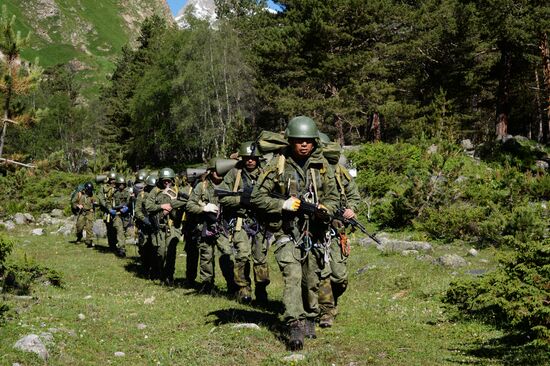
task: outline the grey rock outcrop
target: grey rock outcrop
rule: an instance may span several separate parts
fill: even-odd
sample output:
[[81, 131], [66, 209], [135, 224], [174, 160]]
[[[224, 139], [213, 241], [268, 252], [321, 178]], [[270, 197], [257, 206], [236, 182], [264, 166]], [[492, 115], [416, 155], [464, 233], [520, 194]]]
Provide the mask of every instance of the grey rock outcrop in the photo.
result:
[[38, 335], [34, 334], [30, 334], [18, 340], [13, 347], [20, 350], [27, 352], [32, 352], [37, 354], [42, 360], [47, 360], [49, 355], [46, 347]]

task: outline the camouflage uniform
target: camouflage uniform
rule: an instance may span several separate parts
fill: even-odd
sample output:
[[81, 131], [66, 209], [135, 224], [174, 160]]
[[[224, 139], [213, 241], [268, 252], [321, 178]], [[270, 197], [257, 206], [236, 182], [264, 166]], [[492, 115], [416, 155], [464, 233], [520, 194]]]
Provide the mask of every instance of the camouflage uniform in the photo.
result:
[[235, 250], [235, 263], [234, 274], [235, 282], [239, 289], [239, 300], [247, 302], [251, 300], [250, 258], [252, 256], [256, 298], [260, 302], [267, 302], [266, 288], [269, 283], [269, 269], [267, 261], [268, 242], [265, 238], [255, 215], [251, 210], [250, 201], [250, 194], [262, 170], [258, 164], [254, 170], [248, 171], [241, 160], [236, 167], [226, 174], [220, 188], [235, 191], [242, 190], [243, 194], [236, 196], [228, 196], [221, 198], [220, 202], [224, 208], [224, 218], [230, 222], [231, 234], [231, 242]]
[[153, 266], [153, 259], [152, 228], [148, 213], [145, 207], [145, 203], [152, 187], [146, 186], [136, 196], [134, 212], [135, 222], [138, 229], [138, 250], [145, 273], [150, 273]]
[[[170, 286], [173, 282], [173, 278], [175, 270], [176, 255], [177, 245], [180, 239], [181, 233], [181, 219], [186, 202], [182, 197], [177, 196], [178, 188], [174, 187], [169, 190], [162, 189], [158, 186], [153, 188], [146, 199], [145, 207], [153, 224], [155, 232], [152, 236], [152, 242], [156, 252], [154, 264], [156, 275], [164, 282]], [[164, 204], [171, 204], [172, 210], [166, 215], [161, 206]]]
[[124, 220], [129, 216], [130, 210], [129, 206], [131, 198], [129, 192], [126, 187], [122, 188], [119, 187], [112, 195], [112, 199], [106, 204], [111, 216], [112, 226], [116, 234], [116, 238], [115, 245], [117, 249], [117, 255], [124, 257], [125, 255], [125, 235]]
[[[320, 283], [319, 302], [321, 309], [320, 326], [331, 326], [333, 318], [337, 313], [337, 304], [338, 298], [346, 291], [348, 284], [348, 279], [347, 260], [349, 253], [346, 253], [345, 247], [349, 245], [347, 236], [345, 234], [345, 228], [342, 222], [337, 221], [333, 221], [333, 229], [334, 237], [331, 244], [331, 259], [329, 269], [331, 275], [325, 277]], [[348, 208], [356, 212], [361, 199], [357, 186], [347, 169], [339, 164], [330, 165], [334, 171], [338, 190], [340, 195], [340, 199], [339, 208]]]
[[[196, 235], [197, 217], [189, 212], [185, 212], [182, 221], [182, 232], [185, 243], [186, 261], [185, 277], [188, 286], [194, 286], [198, 272], [199, 256], [199, 249], [198, 245], [199, 241], [199, 235]], [[187, 196], [191, 196], [193, 188], [190, 184], [185, 184], [181, 189]]]
[[112, 250], [116, 250], [116, 230], [113, 225], [113, 220], [109, 212], [108, 207], [108, 203], [112, 202], [113, 196], [115, 189], [113, 185], [109, 183], [106, 183], [101, 186], [98, 196], [98, 201], [101, 208], [104, 213], [103, 220], [106, 226], [106, 233], [108, 245]]
[[[81, 241], [84, 230], [86, 237], [85, 242], [88, 247], [93, 247], [93, 235], [94, 209], [94, 205], [96, 200], [94, 196], [90, 196], [83, 190], [76, 194], [73, 198], [71, 203], [73, 210], [78, 211], [76, 224], [76, 228], [77, 242]], [[82, 206], [82, 208], [77, 208], [78, 204]]]
[[209, 175], [203, 181], [198, 183], [194, 188], [189, 198], [187, 206], [187, 211], [192, 214], [197, 216], [200, 223], [196, 226], [196, 234], [200, 235], [199, 244], [200, 270], [200, 278], [203, 292], [208, 292], [214, 288], [215, 278], [215, 248], [217, 247], [220, 252], [219, 262], [220, 268], [227, 284], [228, 292], [236, 291], [233, 276], [233, 263], [231, 257], [232, 252], [228, 238], [222, 223], [218, 214], [204, 212], [205, 205], [211, 204], [219, 206], [218, 198], [214, 193], [215, 186]]
[[[331, 215], [338, 206], [338, 198], [333, 171], [319, 149], [315, 149], [303, 164], [295, 160], [290, 150], [272, 160], [265, 173], [261, 176], [252, 193], [252, 203], [268, 215], [279, 218], [279, 222], [271, 224], [273, 229], [278, 228], [275, 234], [274, 253], [284, 278], [283, 300], [285, 307], [284, 319], [290, 328], [290, 348], [301, 349], [303, 341], [303, 329], [308, 327], [319, 314], [318, 293], [322, 270], [328, 265], [330, 242], [328, 222], [313, 214], [306, 214], [300, 211], [294, 212], [283, 209], [288, 200], [273, 196], [274, 192], [284, 197], [294, 196], [316, 205], [322, 204]], [[314, 338], [314, 327], [310, 334]]]

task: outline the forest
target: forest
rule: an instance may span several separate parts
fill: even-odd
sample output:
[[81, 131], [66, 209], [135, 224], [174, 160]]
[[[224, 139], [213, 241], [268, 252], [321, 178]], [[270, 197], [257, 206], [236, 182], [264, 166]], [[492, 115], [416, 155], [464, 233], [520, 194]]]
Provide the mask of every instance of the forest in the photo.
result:
[[[550, 271], [549, 222], [550, 177], [548, 173], [550, 130], [550, 6], [544, 1], [508, 0], [296, 0], [274, 1], [280, 12], [265, 11], [266, 2], [253, 0], [217, 0], [218, 16], [213, 24], [187, 14], [187, 27], [182, 29], [158, 16], [146, 19], [135, 41], [124, 47], [99, 89], [92, 86], [67, 64], [42, 69], [39, 62], [19, 59], [20, 50], [29, 45], [4, 10], [0, 26], [2, 124], [0, 158], [48, 170], [92, 175], [112, 169], [125, 172], [145, 167], [171, 166], [178, 170], [203, 163], [213, 156], [229, 156], [243, 140], [254, 140], [262, 130], [283, 131], [289, 119], [297, 115], [311, 116], [323, 132], [341, 144], [357, 147], [348, 156], [358, 170], [357, 182], [364, 199], [361, 217], [380, 229], [409, 231], [441, 244], [473, 243], [480, 248], [496, 248], [506, 253], [497, 271], [478, 280], [452, 285], [442, 301], [454, 305], [465, 315], [479, 318], [521, 337], [525, 345], [547, 349], [550, 343], [549, 288]], [[1, 216], [24, 208], [43, 212], [56, 206], [49, 194], [23, 206], [24, 192], [31, 194], [42, 184], [8, 164], [0, 165], [0, 199], [18, 199], [0, 209]], [[475, 159], [463, 153], [464, 142], [469, 140], [475, 148]], [[46, 184], [60, 184], [57, 176]]]

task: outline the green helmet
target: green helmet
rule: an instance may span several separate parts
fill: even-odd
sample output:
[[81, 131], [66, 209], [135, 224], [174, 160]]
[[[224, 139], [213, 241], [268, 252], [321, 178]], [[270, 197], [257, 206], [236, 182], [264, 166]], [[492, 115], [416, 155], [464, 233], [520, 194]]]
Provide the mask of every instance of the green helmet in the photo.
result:
[[117, 172], [111, 171], [108, 174], [107, 172], [107, 176], [108, 180], [116, 179], [117, 174], [115, 173]]
[[148, 175], [145, 180], [146, 185], [151, 187], [155, 187], [158, 179], [157, 175]]
[[246, 156], [250, 156], [257, 157], [258, 153], [256, 145], [253, 141], [249, 141], [241, 144], [238, 153], [240, 157]]
[[287, 128], [285, 132], [285, 137], [290, 138], [319, 138], [319, 133], [316, 125], [314, 121], [310, 117], [302, 116], [298, 116], [291, 119], [288, 124]]
[[115, 181], [115, 183], [119, 184], [123, 183], [121, 184], [126, 184], [126, 181], [124, 176], [120, 174], [116, 174]]
[[140, 169], [136, 174], [135, 182], [137, 183], [141, 182], [145, 182], [144, 181], [149, 174], [149, 171], [146, 169]]
[[176, 176], [174, 170], [170, 168], [164, 168], [160, 170], [158, 177], [159, 180], [164, 180], [168, 179], [170, 180], [174, 180]]
[[326, 134], [320, 131], [319, 132], [319, 138], [322, 144], [327, 144], [331, 142], [330, 137]]

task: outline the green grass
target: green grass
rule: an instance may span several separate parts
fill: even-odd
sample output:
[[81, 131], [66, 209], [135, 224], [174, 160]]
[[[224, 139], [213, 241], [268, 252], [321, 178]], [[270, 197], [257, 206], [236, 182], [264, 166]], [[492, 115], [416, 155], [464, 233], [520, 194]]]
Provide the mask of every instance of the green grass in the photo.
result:
[[[18, 299], [5, 294], [5, 299], [10, 306], [10, 320], [0, 328], [0, 364], [43, 365], [37, 356], [14, 350], [12, 346], [22, 335], [45, 332], [54, 327], [54, 343], [48, 346], [51, 365], [282, 365], [282, 358], [291, 354], [285, 348], [277, 312], [281, 310], [282, 278], [271, 257], [272, 283], [269, 288], [272, 309], [262, 309], [239, 304], [223, 296], [215, 297], [197, 294], [192, 290], [179, 287], [172, 290], [137, 276], [135, 261], [131, 258], [121, 260], [101, 250], [91, 250], [58, 236], [32, 237], [22, 233], [13, 235], [17, 244], [10, 260], [21, 261], [25, 257], [63, 273], [64, 289], [35, 283], [32, 299]], [[354, 245], [350, 260], [350, 288], [341, 299], [340, 314], [333, 328], [326, 330], [317, 329], [318, 339], [306, 341], [303, 353], [306, 358], [300, 365], [420, 365], [502, 364], [502, 355], [482, 352], [485, 346], [503, 335], [499, 332], [475, 322], [450, 322], [438, 301], [452, 279], [466, 275], [467, 270], [494, 266], [493, 262], [483, 263], [481, 258], [492, 259], [492, 253], [484, 250], [480, 257], [470, 258], [470, 267], [456, 270], [445, 269], [410, 257], [382, 254], [375, 249]], [[260, 330], [232, 328], [233, 323], [254, 322], [260, 325]], [[183, 278], [184, 257], [180, 245], [176, 278]], [[223, 289], [222, 276], [217, 273], [218, 285]], [[125, 357], [114, 357], [116, 351], [124, 351]], [[138, 329], [138, 324], [146, 324], [146, 329]], [[79, 321], [78, 314], [84, 314], [85, 319]], [[107, 244], [100, 240], [100, 249]], [[144, 302], [154, 298], [152, 305]]]

